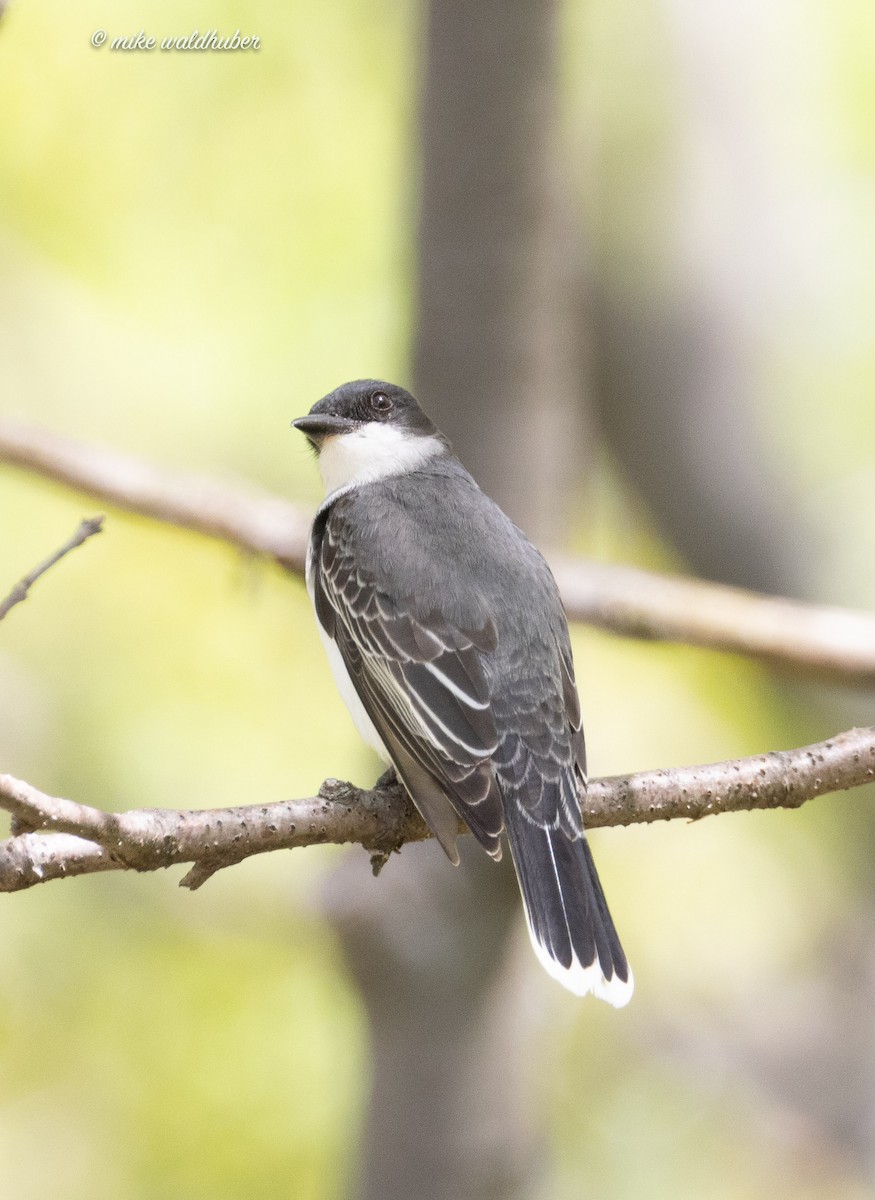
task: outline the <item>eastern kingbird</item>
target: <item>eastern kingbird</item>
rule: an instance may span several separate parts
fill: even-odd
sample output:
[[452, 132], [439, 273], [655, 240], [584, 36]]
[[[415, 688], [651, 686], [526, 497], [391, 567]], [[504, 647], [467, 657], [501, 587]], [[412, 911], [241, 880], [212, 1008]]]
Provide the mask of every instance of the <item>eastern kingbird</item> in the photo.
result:
[[585, 748], [568, 631], [556, 583], [542, 555], [481, 490], [409, 392], [386, 382], [363, 380], [345, 384], [315, 404], [308, 415], [293, 422], [315, 449], [327, 496], [314, 518], [308, 551], [307, 584], [337, 684], [362, 737], [395, 772], [450, 860], [459, 863], [456, 841], [460, 818], [493, 859], [501, 856], [501, 833], [506, 831], [535, 952], [549, 973], [578, 996], [591, 992], [619, 1007], [629, 1002], [634, 980], [611, 919], [582, 826], [579, 797], [586, 784]]

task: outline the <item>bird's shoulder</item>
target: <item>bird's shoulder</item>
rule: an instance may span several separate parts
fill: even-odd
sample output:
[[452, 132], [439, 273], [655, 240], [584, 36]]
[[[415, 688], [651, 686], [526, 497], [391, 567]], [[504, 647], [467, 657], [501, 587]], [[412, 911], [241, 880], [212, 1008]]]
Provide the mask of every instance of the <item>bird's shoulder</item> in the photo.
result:
[[360, 575], [391, 592], [422, 598], [427, 605], [455, 596], [455, 604], [466, 598], [488, 605], [499, 595], [506, 595], [509, 589], [528, 592], [554, 589], [551, 573], [539, 551], [482, 490], [457, 459], [439, 460], [428, 468], [364, 485], [337, 497], [326, 515], [325, 534], [333, 548], [355, 561]]
[[313, 528], [310, 553], [317, 611], [326, 629], [333, 624], [331, 609], [348, 617], [379, 614], [381, 620], [401, 620], [439, 634], [448, 645], [473, 644], [486, 651], [494, 646], [495, 632], [488, 604], [482, 590], [458, 561], [461, 551], [461, 531], [457, 522], [441, 520], [441, 511], [425, 516], [431, 489], [428, 482], [416, 489], [406, 478], [359, 486], [332, 499], [320, 510]]

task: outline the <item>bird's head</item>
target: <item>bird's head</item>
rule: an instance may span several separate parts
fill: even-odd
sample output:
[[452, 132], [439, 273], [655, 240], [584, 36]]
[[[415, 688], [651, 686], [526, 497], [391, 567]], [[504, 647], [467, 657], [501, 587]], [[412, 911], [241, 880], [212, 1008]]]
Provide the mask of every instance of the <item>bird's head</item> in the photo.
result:
[[344, 384], [318, 401], [306, 416], [293, 420], [292, 425], [304, 434], [317, 455], [327, 494], [346, 487], [412, 471], [448, 449], [447, 441], [425, 414], [412, 395], [398, 386], [375, 380], [360, 380]]

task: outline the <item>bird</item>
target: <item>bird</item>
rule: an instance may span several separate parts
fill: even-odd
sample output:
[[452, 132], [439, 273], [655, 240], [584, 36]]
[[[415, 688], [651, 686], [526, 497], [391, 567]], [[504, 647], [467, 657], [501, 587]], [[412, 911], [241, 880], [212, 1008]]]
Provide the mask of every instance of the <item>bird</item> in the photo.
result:
[[540, 552], [478, 485], [410, 392], [388, 382], [364, 379], [340, 385], [292, 423], [315, 451], [326, 496], [311, 523], [305, 581], [335, 680], [361, 737], [391, 767], [450, 861], [457, 865], [460, 820], [489, 855], [499, 861], [506, 836], [521, 892], [529, 935], [536, 955], [549, 974], [576, 995], [592, 994], [620, 1008], [631, 999], [634, 979], [610, 915], [583, 827], [580, 800], [587, 781], [585, 744], [568, 627], [555, 579]]

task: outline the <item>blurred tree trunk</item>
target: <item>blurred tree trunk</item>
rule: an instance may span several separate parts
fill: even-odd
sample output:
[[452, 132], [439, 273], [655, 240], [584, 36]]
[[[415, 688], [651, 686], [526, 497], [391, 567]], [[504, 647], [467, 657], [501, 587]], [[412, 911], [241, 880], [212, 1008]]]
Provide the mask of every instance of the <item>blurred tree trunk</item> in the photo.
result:
[[[428, 9], [425, 82], [421, 111], [422, 171], [414, 390], [482, 485], [529, 533], [542, 541], [560, 536], [567, 522], [569, 477], [580, 470], [581, 342], [575, 290], [581, 278], [578, 248], [556, 153], [556, 7], [545, 0], [433, 0]], [[434, 844], [406, 848], [375, 885], [358, 855], [345, 862], [330, 905], [370, 1016], [374, 1063], [359, 1196], [364, 1200], [513, 1200], [538, 1194], [542, 1172], [541, 1138], [528, 1101], [527, 1052], [533, 1022], [520, 1005], [520, 974], [506, 968], [509, 933], [519, 928], [521, 909], [508, 855], [499, 867], [464, 838], [461, 867], [454, 871]]]
[[561, 539], [568, 524], [567, 499], [572, 481], [583, 469], [585, 406], [580, 403], [585, 371], [585, 330], [581, 318], [582, 246], [558, 147], [556, 68], [556, 8], [549, 0], [491, 0], [474, 6], [457, 0], [436, 0], [430, 7], [427, 72], [422, 115], [422, 190], [420, 216], [418, 318], [414, 373], [418, 396], [482, 486], [530, 536], [542, 542]]
[[[597, 413], [605, 439], [631, 490], [642, 498], [664, 534], [696, 575], [758, 590], [799, 594], [807, 573], [799, 555], [809, 538], [757, 415], [758, 378], [782, 291], [794, 286], [779, 250], [780, 187], [758, 119], [759, 110], [747, 95], [756, 57], [756, 5], [748, 3], [749, 24], [719, 5], [691, 0], [659, 0], [671, 59], [666, 63], [680, 98], [671, 132], [672, 157], [656, 190], [667, 189], [670, 220], [660, 225], [644, 261], [625, 269], [609, 259], [600, 261], [591, 290]], [[642, 226], [655, 182], [645, 154], [624, 164], [623, 185], [628, 194], [603, 197], [612, 212], [639, 212]], [[631, 227], [623, 239], [627, 247], [642, 241]]]
[[[807, 248], [791, 242], [782, 205], [793, 189], [770, 154], [758, 104], [749, 91], [758, 56], [770, 51], [756, 36], [758, 7], [750, 2], [744, 10], [689, 0], [661, 0], [681, 102], [676, 133], [679, 161], [670, 204], [676, 214], [675, 246], [663, 249], [663, 278], [602, 262], [592, 287], [597, 412], [607, 443], [629, 486], [643, 498], [663, 533], [696, 573], [731, 584], [804, 597], [819, 550], [806, 529], [757, 418], [757, 371], [780, 317], [792, 302]], [[816, 1158], [825, 1146], [843, 1152], [869, 1181], [875, 1179], [875, 1045], [871, 1015], [875, 1002], [875, 873], [870, 872], [855, 921], [844, 911], [824, 934], [818, 976], [802, 1005], [796, 993], [763, 998], [719, 1032], [685, 1023], [674, 1032], [675, 1045], [686, 1047], [692, 1071], [699, 1071], [704, 1047], [769, 1099], [774, 1125], [799, 1131], [799, 1152]], [[796, 721], [804, 712], [814, 731], [833, 722], [835, 696], [823, 687], [774, 680], [776, 715], [790, 702]], [[848, 860], [872, 840], [872, 822], [845, 821]], [[857, 695], [851, 707], [843, 696], [838, 721], [870, 721]], [[630, 162], [624, 183], [639, 196], [648, 194]], [[604, 204], [622, 212], [624, 198], [612, 194]]]
[[751, 399], [754, 386], [751, 345], [728, 307], [713, 288], [687, 293], [675, 308], [664, 292], [654, 305], [608, 280], [594, 290], [594, 325], [600, 417], [605, 438], [629, 486], [644, 501], [660, 529], [695, 575], [775, 594], [799, 594], [806, 573], [796, 554], [804, 539], [779, 475], [753, 419]]

